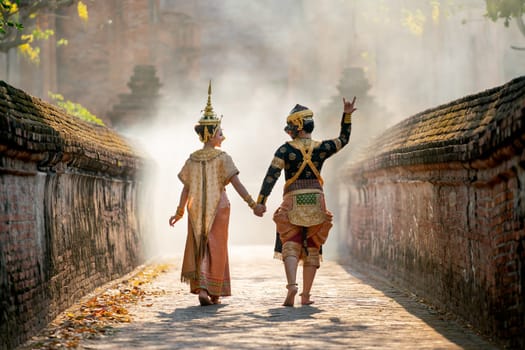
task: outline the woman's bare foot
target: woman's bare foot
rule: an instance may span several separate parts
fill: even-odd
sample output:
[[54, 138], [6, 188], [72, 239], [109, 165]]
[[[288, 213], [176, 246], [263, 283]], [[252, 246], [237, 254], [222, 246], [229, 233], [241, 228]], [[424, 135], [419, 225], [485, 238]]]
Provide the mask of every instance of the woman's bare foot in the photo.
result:
[[221, 304], [220, 297], [218, 296], [211, 296], [210, 299], [212, 304]]
[[304, 305], [310, 305], [314, 303], [314, 301], [311, 301], [310, 298], [310, 294], [304, 293], [302, 293], [300, 294], [301, 298], [301, 304]]
[[212, 303], [206, 290], [200, 290], [199, 293], [198, 297], [200, 305], [203, 306], [212, 305]]
[[298, 290], [297, 283], [293, 283], [295, 284], [289, 284], [285, 287], [288, 289], [288, 292], [285, 300], [283, 304], [283, 306], [289, 306], [293, 307], [294, 303], [295, 295], [296, 295]]

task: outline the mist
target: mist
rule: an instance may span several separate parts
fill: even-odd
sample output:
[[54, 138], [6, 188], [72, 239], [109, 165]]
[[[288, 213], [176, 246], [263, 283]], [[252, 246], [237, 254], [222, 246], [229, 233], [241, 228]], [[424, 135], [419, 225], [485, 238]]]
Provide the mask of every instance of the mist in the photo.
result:
[[[200, 27], [200, 48], [199, 77], [190, 89], [159, 77], [164, 85], [159, 113], [153, 123], [125, 132], [139, 140], [144, 151], [153, 159], [155, 166], [147, 180], [146, 214], [152, 223], [148, 235], [148, 255], [178, 255], [183, 251], [187, 228], [186, 217], [171, 228], [167, 220], [176, 210], [182, 185], [176, 176], [191, 152], [203, 147], [193, 129], [206, 105], [208, 82], [212, 81], [212, 104], [216, 113], [223, 116], [222, 126], [226, 137], [221, 148], [231, 155], [240, 172], [239, 178], [256, 200], [264, 176], [276, 149], [289, 138], [283, 131], [287, 114], [297, 102], [313, 109], [316, 128], [312, 137], [318, 140], [337, 137], [341, 110], [330, 116], [320, 114], [338, 93], [348, 98], [357, 97], [352, 134], [349, 145], [326, 162], [322, 174], [326, 181], [334, 183], [352, 154], [370, 137], [416, 113], [467, 95], [502, 84], [515, 77], [525, 74], [525, 52], [510, 49], [511, 45], [525, 47], [525, 40], [512, 21], [508, 28], [484, 18], [485, 1], [330, 0], [196, 1], [163, 0], [160, 9], [187, 13]], [[263, 218], [256, 217], [231, 186], [226, 187], [231, 204], [230, 244], [256, 244], [273, 245], [276, 230], [271, 217], [281, 201], [284, 176], [283, 172], [267, 203], [267, 212]], [[324, 249], [326, 258], [336, 258], [344, 239], [345, 214], [338, 211], [339, 204], [346, 200], [332, 189], [327, 195], [330, 210], [334, 213], [334, 225]], [[359, 68], [364, 74], [371, 88], [359, 92], [337, 91], [343, 72], [349, 68]], [[360, 103], [366, 98], [374, 101], [374, 107], [360, 109]]]

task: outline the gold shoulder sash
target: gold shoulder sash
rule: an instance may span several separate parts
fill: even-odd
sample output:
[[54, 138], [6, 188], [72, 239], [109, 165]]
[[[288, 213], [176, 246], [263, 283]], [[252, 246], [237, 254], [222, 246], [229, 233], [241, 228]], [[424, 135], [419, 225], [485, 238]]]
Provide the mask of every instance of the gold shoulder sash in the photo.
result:
[[301, 153], [303, 157], [303, 161], [295, 175], [291, 178], [287, 180], [284, 187], [286, 189], [290, 185], [297, 180], [300, 175], [307, 165], [311, 166], [310, 167], [322, 186], [324, 182], [318, 170], [311, 160], [312, 153], [316, 142], [312, 140], [308, 148], [301, 142], [296, 142], [295, 140], [289, 143], [294, 147], [298, 149]]

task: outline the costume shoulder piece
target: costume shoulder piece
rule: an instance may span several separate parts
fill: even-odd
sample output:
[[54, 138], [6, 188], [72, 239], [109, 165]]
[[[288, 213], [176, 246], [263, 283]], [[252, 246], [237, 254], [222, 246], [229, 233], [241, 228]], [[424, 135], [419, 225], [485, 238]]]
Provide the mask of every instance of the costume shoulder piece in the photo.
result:
[[204, 148], [193, 152], [190, 156], [191, 160], [200, 162], [201, 161], [208, 161], [213, 159], [219, 156], [225, 152], [223, 151], [218, 149], [212, 148]]

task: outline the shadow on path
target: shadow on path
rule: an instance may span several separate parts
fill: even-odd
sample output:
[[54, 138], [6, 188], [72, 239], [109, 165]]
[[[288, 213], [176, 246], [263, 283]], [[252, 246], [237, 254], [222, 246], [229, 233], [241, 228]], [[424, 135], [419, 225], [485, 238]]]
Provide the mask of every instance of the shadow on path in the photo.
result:
[[119, 326], [116, 334], [105, 339], [89, 341], [85, 349], [134, 349], [149, 350], [201, 348], [214, 349], [401, 349], [427, 350], [444, 349], [498, 349], [472, 331], [441, 315], [415, 298], [372, 274], [366, 275], [356, 268], [330, 261], [325, 261], [317, 274], [312, 293], [315, 304], [308, 306], [285, 307], [281, 305], [286, 292], [286, 282], [281, 262], [266, 258], [266, 251], [249, 248], [235, 248], [232, 261], [232, 297], [222, 299], [223, 304], [200, 307], [195, 295], [189, 294], [187, 286], [178, 282], [179, 270], [174, 270], [156, 280], [153, 287], [166, 292], [139, 305], [132, 311], [134, 318], [133, 322]]
[[382, 293], [387, 297], [394, 301], [406, 311], [420, 320], [424, 322], [438, 333], [462, 349], [482, 349], [486, 350], [493, 349], [500, 349], [499, 347], [473, 330], [463, 321], [454, 315], [441, 312], [410, 292], [402, 290], [387, 279], [375, 274], [365, 272], [364, 266], [350, 266], [348, 263], [339, 265], [352, 277]]
[[[338, 317], [331, 317], [327, 324], [319, 324], [315, 316], [325, 311], [314, 306], [263, 308], [251, 311], [241, 310], [235, 305], [221, 304], [204, 307], [194, 306], [177, 308], [172, 312], [158, 312], [153, 321], [140, 323], [140, 330], [132, 331], [133, 324], [120, 328], [119, 334], [113, 339], [110, 349], [154, 349], [219, 348], [238, 349], [290, 348], [309, 339], [315, 339], [314, 343], [321, 344], [326, 348], [347, 348], [347, 340], [351, 331], [357, 334], [367, 329], [366, 325], [352, 325], [344, 324]], [[93, 347], [100, 349], [101, 342], [97, 341], [98, 346]], [[343, 338], [340, 334], [347, 334]]]

